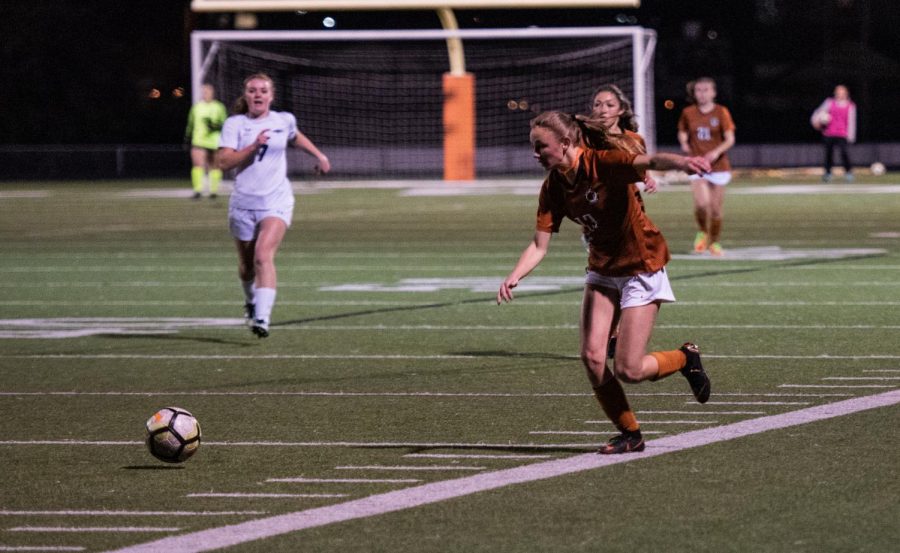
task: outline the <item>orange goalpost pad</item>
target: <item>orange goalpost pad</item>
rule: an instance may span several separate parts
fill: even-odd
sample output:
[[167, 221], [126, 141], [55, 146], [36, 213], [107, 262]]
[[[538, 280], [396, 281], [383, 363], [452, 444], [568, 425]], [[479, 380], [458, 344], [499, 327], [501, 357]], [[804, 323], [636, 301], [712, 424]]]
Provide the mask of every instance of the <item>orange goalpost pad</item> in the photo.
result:
[[443, 76], [443, 91], [444, 95], [443, 114], [444, 138], [444, 180], [475, 180], [475, 78], [473, 74], [454, 75], [446, 72]]

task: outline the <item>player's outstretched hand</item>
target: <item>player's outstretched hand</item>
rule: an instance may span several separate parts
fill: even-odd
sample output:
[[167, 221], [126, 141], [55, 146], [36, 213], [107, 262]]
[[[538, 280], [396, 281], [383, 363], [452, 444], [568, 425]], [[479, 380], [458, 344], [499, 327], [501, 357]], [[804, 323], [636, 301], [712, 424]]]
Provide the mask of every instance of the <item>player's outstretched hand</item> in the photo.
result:
[[497, 295], [497, 304], [499, 305], [504, 302], [511, 302], [514, 298], [512, 291], [518, 284], [519, 279], [511, 276], [509, 276], [502, 283]]
[[689, 173], [703, 174], [711, 172], [711, 164], [707, 159], [701, 156], [694, 157], [690, 157], [686, 158], [684, 170]]
[[325, 174], [329, 172], [331, 168], [330, 160], [324, 155], [320, 158], [318, 158], [318, 164], [314, 167], [314, 171], [318, 174]]
[[644, 185], [643, 187], [643, 191], [649, 194], [655, 193], [658, 189], [658, 184], [656, 180], [648, 173], [645, 177], [643, 181]]

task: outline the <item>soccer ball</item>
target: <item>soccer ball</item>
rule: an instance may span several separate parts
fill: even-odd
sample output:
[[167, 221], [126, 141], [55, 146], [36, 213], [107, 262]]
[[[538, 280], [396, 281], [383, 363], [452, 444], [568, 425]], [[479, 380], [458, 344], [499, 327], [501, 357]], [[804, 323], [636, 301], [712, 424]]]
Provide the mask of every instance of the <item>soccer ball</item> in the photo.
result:
[[179, 463], [185, 461], [195, 454], [201, 444], [201, 431], [199, 423], [191, 413], [178, 407], [166, 407], [156, 412], [146, 423], [146, 443], [150, 453], [159, 460], [170, 463]]
[[886, 168], [884, 164], [876, 161], [870, 165], [870, 170], [873, 175], [882, 175], [886, 172]]
[[831, 118], [830, 114], [826, 111], [821, 111], [816, 113], [815, 120], [819, 128], [827, 126], [831, 122]]

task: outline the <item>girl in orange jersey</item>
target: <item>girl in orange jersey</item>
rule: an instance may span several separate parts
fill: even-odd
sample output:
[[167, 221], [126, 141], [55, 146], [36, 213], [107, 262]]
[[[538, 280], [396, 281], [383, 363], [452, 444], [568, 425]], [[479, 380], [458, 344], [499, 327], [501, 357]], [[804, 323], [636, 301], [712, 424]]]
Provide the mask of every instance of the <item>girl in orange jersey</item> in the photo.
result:
[[[686, 377], [698, 402], [706, 403], [710, 392], [710, 383], [700, 361], [699, 348], [690, 342], [678, 349], [647, 354], [646, 349], [661, 303], [675, 301], [664, 267], [670, 257], [664, 237], [641, 208], [635, 183], [647, 169], [708, 172], [711, 164], [702, 157], [689, 158], [670, 154], [635, 154], [618, 150], [596, 150], [606, 141], [605, 126], [595, 119], [556, 112], [545, 112], [532, 120], [530, 137], [535, 157], [548, 172], [539, 196], [536, 230], [533, 238], [501, 285], [496, 297], [498, 304], [513, 300], [512, 290], [537, 266], [547, 253], [552, 233], [557, 232], [564, 218], [569, 218], [590, 232], [590, 247], [581, 318], [581, 356], [593, 388], [606, 414], [622, 432], [600, 448], [599, 453], [612, 454], [644, 450], [644, 444], [639, 425], [618, 379], [633, 383], [659, 379], [679, 371]], [[616, 320], [620, 329], [613, 370], [606, 368], [607, 340]], [[653, 184], [646, 191], [656, 191]]]
[[727, 107], [715, 103], [716, 93], [715, 81], [707, 76], [688, 84], [688, 94], [695, 103], [684, 109], [678, 123], [678, 138], [682, 151], [688, 155], [703, 156], [712, 164], [712, 170], [709, 174], [691, 175], [695, 219], [699, 228], [693, 244], [693, 253], [702, 253], [706, 251], [715, 256], [722, 256], [724, 252], [720, 244], [725, 188], [731, 179], [731, 165], [726, 153], [735, 143], [735, 125]]
[[[644, 138], [638, 132], [638, 124], [630, 102], [620, 88], [614, 84], [605, 84], [600, 86], [594, 91], [590, 105], [591, 111], [591, 117], [599, 121], [605, 129], [605, 144], [601, 149], [616, 149], [636, 154], [647, 154]], [[609, 341], [607, 353], [610, 358], [614, 358], [618, 329], [614, 325]], [[642, 181], [635, 183], [638, 190], [644, 189], [648, 184], [655, 190], [656, 182], [649, 173], [644, 173]], [[585, 248], [589, 250], [589, 235], [586, 231], [581, 237]], [[641, 203], [641, 209], [644, 209], [643, 202], [639, 194], [637, 200]]]

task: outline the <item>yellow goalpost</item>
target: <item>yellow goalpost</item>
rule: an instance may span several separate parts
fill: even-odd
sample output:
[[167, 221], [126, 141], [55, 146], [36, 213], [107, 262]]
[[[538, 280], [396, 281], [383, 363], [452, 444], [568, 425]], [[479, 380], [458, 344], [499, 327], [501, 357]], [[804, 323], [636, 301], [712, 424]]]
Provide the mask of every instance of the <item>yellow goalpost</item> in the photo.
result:
[[[537, 9], [582, 8], [638, 8], [641, 0], [393, 0], [389, 2], [382, 0], [192, 0], [191, 7], [194, 12], [227, 12], [348, 10], [435, 10], [445, 31], [459, 31], [453, 9], [514, 9], [533, 8]], [[450, 181], [470, 181], [475, 179], [475, 75], [466, 72], [462, 38], [451, 35], [446, 38], [449, 61], [449, 71], [443, 75], [444, 179]]]

